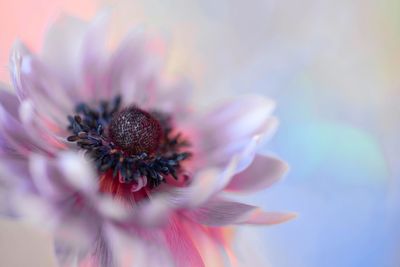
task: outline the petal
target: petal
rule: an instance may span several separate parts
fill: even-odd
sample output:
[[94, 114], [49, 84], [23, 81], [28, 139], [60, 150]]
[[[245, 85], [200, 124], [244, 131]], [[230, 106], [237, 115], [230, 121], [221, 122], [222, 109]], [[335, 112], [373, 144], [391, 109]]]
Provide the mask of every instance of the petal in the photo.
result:
[[260, 209], [255, 209], [254, 211], [249, 214], [248, 218], [245, 219], [238, 223], [242, 224], [263, 225], [271, 225], [283, 223], [287, 221], [291, 220], [297, 217], [297, 213], [289, 212], [285, 213], [279, 212], [266, 212]]
[[109, 98], [118, 95], [122, 95], [125, 104], [129, 104], [136, 103], [141, 105], [141, 107], [149, 107], [154, 100], [155, 96], [155, 92], [157, 85], [159, 59], [152, 49], [153, 45], [150, 39], [142, 32], [137, 30], [126, 37], [117, 49], [111, 58], [107, 74], [107, 87], [102, 98]]
[[248, 218], [250, 213], [254, 211], [257, 207], [237, 202], [233, 202], [220, 199], [214, 199], [205, 203], [200, 207], [193, 211], [185, 213], [188, 217], [199, 223], [211, 226], [221, 226], [238, 223], [242, 222]]
[[20, 119], [22, 124], [25, 129], [30, 129], [26, 132], [31, 138], [45, 150], [49, 151], [52, 154], [54, 154], [61, 150], [66, 149], [69, 144], [65, 144], [66, 141], [65, 136], [69, 135], [66, 131], [52, 124], [40, 115], [34, 105], [31, 100], [23, 100], [20, 105], [19, 108]]
[[18, 110], [19, 102], [17, 98], [14, 94], [10, 93], [6, 85], [0, 84], [0, 124], [5, 124], [0, 126], [0, 153], [5, 153], [10, 152], [14, 150], [12, 146], [8, 142], [9, 137], [7, 133], [7, 128], [8, 130], [7, 123], [10, 121], [15, 122], [18, 117]]
[[83, 39], [89, 24], [77, 18], [68, 16], [61, 16], [50, 28], [46, 34], [42, 51], [42, 57], [45, 62], [50, 68], [54, 69], [57, 74], [57, 76], [64, 85], [71, 89], [77, 85], [81, 74], [80, 71], [81, 53], [82, 51]]
[[87, 161], [81, 155], [70, 152], [62, 153], [56, 158], [49, 158], [46, 156], [38, 154], [32, 154], [30, 158], [30, 170], [34, 184], [39, 193], [46, 197], [52, 198], [56, 200], [68, 200], [73, 194], [77, 194], [78, 192], [85, 193], [84, 197], [87, 198], [96, 192], [97, 185], [95, 181], [95, 176]]
[[255, 159], [249, 167], [243, 171], [235, 175], [225, 189], [225, 190], [239, 192], [251, 192], [261, 190], [270, 186], [277, 181], [286, 173], [288, 169], [288, 165], [284, 162], [276, 158], [260, 155], [256, 155]]
[[26, 158], [14, 155], [10, 153], [6, 153], [1, 155], [0, 168], [0, 215], [8, 216], [13, 217], [15, 216], [13, 197], [15, 194], [15, 190], [19, 188], [23, 188], [24, 189], [29, 188], [29, 170]]
[[15, 89], [20, 100], [29, 99], [31, 100], [41, 117], [47, 118], [57, 125], [61, 126], [64, 129], [67, 125], [66, 114], [70, 114], [73, 110], [74, 104], [71, 98], [66, 90], [55, 76], [53, 71], [46, 67], [40, 60], [30, 53], [26, 47], [19, 43], [14, 46], [10, 61], [12, 78]]
[[223, 131], [229, 139], [237, 139], [246, 136], [257, 134], [259, 129], [270, 116], [275, 108], [275, 104], [272, 100], [258, 96], [247, 96], [224, 104], [206, 116], [210, 119], [206, 123], [215, 130], [219, 126], [224, 125]]
[[105, 11], [99, 14], [89, 26], [84, 36], [82, 46], [82, 58], [81, 67], [82, 77], [84, 84], [83, 88], [81, 91], [82, 100], [92, 101], [100, 96], [102, 90], [105, 90], [104, 86], [105, 80], [106, 55], [107, 53], [105, 45], [106, 44], [107, 28], [107, 24], [109, 21], [110, 13]]
[[223, 105], [212, 112], [201, 118], [198, 124], [201, 128], [197, 127], [202, 137], [194, 144], [195, 148], [199, 151], [202, 158], [206, 158], [208, 163], [217, 164], [226, 164], [232, 155], [239, 152], [245, 148], [254, 136], [259, 136], [261, 141], [273, 133], [277, 126], [277, 120], [271, 114], [275, 106], [274, 102], [266, 98], [253, 96], [248, 96], [240, 99], [231, 101]]
[[257, 146], [258, 138], [254, 137], [251, 143], [247, 145], [247, 146], [241, 154], [235, 154], [225, 168], [210, 168], [199, 171], [192, 179], [192, 183], [188, 187], [176, 188], [164, 188], [155, 194], [154, 198], [159, 197], [163, 203], [164, 202], [168, 203], [170, 208], [195, 207], [201, 205], [209, 199], [223, 190], [230, 182], [233, 176], [247, 168], [251, 163], [255, 154], [255, 149]]
[[71, 246], [67, 245], [63, 240], [57, 241], [59, 240], [55, 240], [54, 245], [54, 250], [58, 266], [61, 267], [78, 267], [78, 261], [79, 255], [80, 253], [78, 248]]
[[63, 176], [59, 169], [54, 166], [54, 162], [50, 160], [46, 157], [42, 155], [36, 154], [30, 156], [29, 164], [31, 175], [32, 180], [37, 190], [43, 197], [47, 197], [54, 200], [61, 200], [66, 198], [70, 196], [73, 192], [69, 186], [63, 181]]
[[142, 229], [132, 232], [127, 232], [126, 229], [119, 227], [115, 224], [108, 223], [103, 226], [103, 233], [107, 241], [110, 245], [110, 249], [117, 264], [117, 266], [124, 267], [160, 267], [158, 266], [168, 267], [177, 266], [171, 262], [172, 260], [169, 254], [169, 250], [166, 246], [164, 236], [162, 231], [150, 229]]
[[173, 80], [164, 80], [161, 82], [162, 86], [159, 90], [156, 95], [156, 107], [160, 110], [167, 113], [174, 114], [174, 119], [179, 121], [185, 119], [191, 111], [189, 104], [192, 94], [193, 88], [189, 81], [183, 78], [179, 79]]
[[70, 152], [61, 153], [58, 160], [58, 165], [60, 169], [64, 175], [66, 182], [78, 190], [84, 192], [89, 193], [93, 193], [97, 191], [97, 182], [96, 178], [97, 176], [91, 165], [85, 157], [81, 154]]
[[3, 84], [0, 81], [0, 103], [7, 112], [11, 115], [16, 118], [18, 117], [18, 111], [19, 101], [15, 94], [11, 92], [11, 90], [7, 85]]
[[190, 235], [190, 232], [185, 230], [183, 226], [178, 219], [172, 218], [168, 227], [165, 232], [165, 236], [167, 245], [173, 258], [176, 262], [176, 267], [185, 267], [189, 266], [194, 267], [204, 267], [204, 264], [198, 250], [195, 246]]
[[197, 223], [190, 221], [183, 220], [182, 222], [184, 227], [185, 227], [186, 231], [190, 232], [193, 237], [192, 239], [197, 249], [201, 252], [201, 256], [203, 260], [205, 266], [214, 266], [219, 267], [226, 266], [226, 258], [225, 258], [228, 248], [228, 244], [223, 244], [215, 237], [223, 235], [221, 228], [215, 227], [206, 227]]
[[14, 95], [1, 89], [0, 94], [0, 134], [2, 141], [4, 145], [2, 149], [8, 151], [12, 150], [20, 152], [23, 156], [31, 151], [39, 150], [40, 152], [42, 149], [35, 141], [31, 139], [28, 133], [19, 120], [17, 111], [19, 107], [19, 103]]
[[201, 178], [194, 178], [193, 184], [188, 188], [191, 192], [191, 198], [189, 202], [192, 206], [196, 206], [202, 204], [213, 196], [222, 191], [230, 182], [234, 175], [244, 170], [250, 165], [254, 157], [259, 139], [256, 135], [251, 141], [240, 153], [233, 155], [230, 161], [224, 169], [219, 171], [218, 175], [207, 175]]
[[298, 215], [294, 213], [266, 212], [255, 206], [242, 203], [225, 200], [218, 198], [209, 201], [202, 206], [192, 211], [186, 212], [184, 214], [196, 222], [206, 225], [213, 226], [223, 226], [233, 224], [246, 224], [269, 225], [282, 223], [294, 218]]

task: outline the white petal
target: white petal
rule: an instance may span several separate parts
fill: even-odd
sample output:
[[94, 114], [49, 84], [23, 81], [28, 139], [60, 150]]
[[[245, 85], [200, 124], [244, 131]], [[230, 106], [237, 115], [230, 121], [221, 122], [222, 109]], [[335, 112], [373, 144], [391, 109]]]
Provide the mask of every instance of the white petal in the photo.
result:
[[71, 185], [80, 190], [87, 192], [94, 192], [97, 190], [96, 175], [92, 167], [88, 161], [80, 154], [69, 152], [60, 154], [59, 165], [64, 174], [66, 179]]

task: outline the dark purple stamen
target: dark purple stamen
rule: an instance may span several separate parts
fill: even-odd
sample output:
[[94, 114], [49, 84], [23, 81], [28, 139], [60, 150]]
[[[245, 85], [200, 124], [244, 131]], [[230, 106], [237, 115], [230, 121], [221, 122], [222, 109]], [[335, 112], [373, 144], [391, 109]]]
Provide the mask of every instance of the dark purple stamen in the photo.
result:
[[76, 109], [77, 115], [67, 117], [70, 123], [68, 128], [73, 134], [66, 139], [71, 142], [75, 142], [82, 149], [86, 150], [86, 154], [93, 160], [100, 174], [111, 170], [114, 178], [119, 174], [123, 183], [130, 183], [145, 175], [151, 187], [155, 187], [165, 180], [166, 176], [171, 175], [176, 179], [184, 172], [180, 163], [190, 157], [192, 153], [181, 150], [190, 144], [182, 138], [180, 134], [172, 134], [172, 128], [169, 116], [160, 112], [147, 112], [135, 107], [126, 108], [120, 111], [121, 98], [117, 97], [111, 103], [101, 102], [98, 108], [94, 109], [85, 104], [79, 104]]

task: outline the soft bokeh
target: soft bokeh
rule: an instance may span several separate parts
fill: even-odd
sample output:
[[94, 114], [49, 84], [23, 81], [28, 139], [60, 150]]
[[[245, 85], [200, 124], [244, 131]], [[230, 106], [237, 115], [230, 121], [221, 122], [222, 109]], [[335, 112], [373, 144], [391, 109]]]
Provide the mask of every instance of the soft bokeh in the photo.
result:
[[[269, 209], [297, 211], [300, 215], [298, 219], [287, 224], [269, 228], [246, 228], [239, 233], [242, 237], [254, 237], [255, 249], [238, 256], [254, 255], [266, 257], [271, 266], [283, 267], [356, 266], [383, 266], [394, 267], [399, 265], [400, 233], [398, 229], [400, 207], [399, 184], [400, 144], [398, 137], [400, 110], [397, 102], [400, 90], [400, 21], [398, 1], [387, 0], [321, 1], [316, 0], [284, 1], [173, 0], [165, 1], [104, 1], [17, 1], [0, 3], [0, 49], [1, 79], [7, 80], [7, 60], [10, 46], [15, 38], [25, 40], [35, 49], [39, 49], [45, 29], [61, 13], [70, 13], [90, 19], [98, 8], [109, 6], [113, 9], [113, 33], [118, 37], [133, 25], [141, 24], [153, 31], [160, 31], [168, 43], [169, 58], [168, 69], [171, 73], [186, 73], [195, 85], [193, 105], [200, 109], [229, 96], [245, 93], [260, 93], [276, 98], [281, 123], [279, 131], [266, 150], [272, 150], [291, 164], [291, 171], [284, 181], [249, 201]], [[28, 229], [5, 222], [0, 225], [0, 265], [4, 265], [5, 260], [19, 266], [26, 266], [26, 262], [36, 262], [41, 266], [51, 266], [48, 236], [40, 237], [32, 247], [43, 246], [35, 255], [19, 252], [17, 258], [9, 255], [14, 251], [7, 244], [10, 239], [15, 242], [14, 246], [25, 243], [20, 232]]]

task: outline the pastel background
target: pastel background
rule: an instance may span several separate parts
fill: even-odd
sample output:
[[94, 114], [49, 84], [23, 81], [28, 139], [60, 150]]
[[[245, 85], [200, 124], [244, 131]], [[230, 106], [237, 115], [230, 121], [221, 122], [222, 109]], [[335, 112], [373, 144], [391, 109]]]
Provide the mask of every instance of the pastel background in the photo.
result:
[[[267, 228], [244, 228], [238, 235], [257, 237], [251, 253], [263, 258], [273, 267], [356, 267], [397, 267], [400, 263], [400, 152], [400, 104], [400, 2], [395, 0], [341, 0], [331, 1], [309, 0], [266, 0], [242, 1], [238, 0], [98, 1], [44, 1], [0, 0], [0, 79], [8, 83], [7, 63], [9, 50], [14, 40], [18, 38], [29, 44], [33, 50], [39, 51], [46, 27], [64, 13], [91, 19], [97, 10], [107, 7], [113, 9], [112, 37], [117, 38], [133, 26], [139, 24], [161, 34], [167, 42], [168, 59], [167, 70], [169, 74], [185, 74], [194, 82], [193, 104], [198, 110], [230, 96], [246, 93], [257, 93], [273, 97], [278, 103], [277, 113], [281, 122], [279, 131], [264, 150], [271, 151], [291, 163], [291, 171], [282, 182], [248, 200], [269, 209], [298, 211], [299, 218], [286, 224]], [[56, 265], [52, 255], [50, 236], [45, 232], [20, 223], [2, 220], [0, 224], [0, 266], [22, 267], [29, 266], [51, 267]]]

